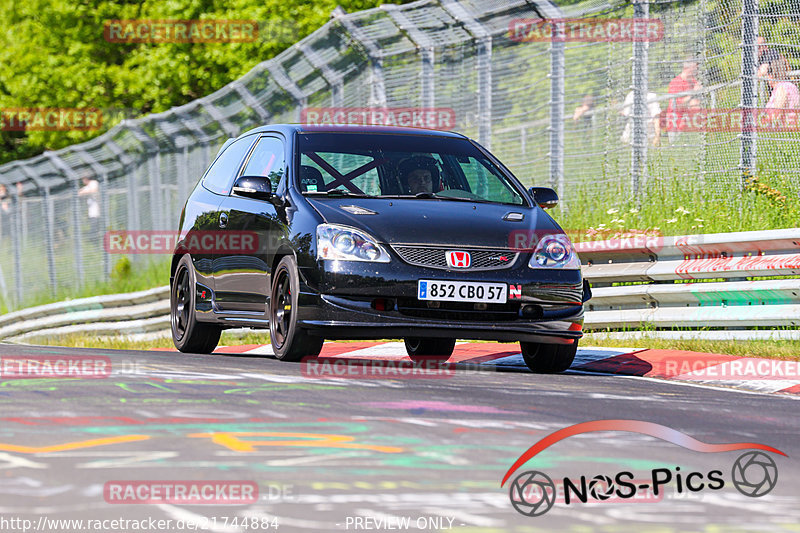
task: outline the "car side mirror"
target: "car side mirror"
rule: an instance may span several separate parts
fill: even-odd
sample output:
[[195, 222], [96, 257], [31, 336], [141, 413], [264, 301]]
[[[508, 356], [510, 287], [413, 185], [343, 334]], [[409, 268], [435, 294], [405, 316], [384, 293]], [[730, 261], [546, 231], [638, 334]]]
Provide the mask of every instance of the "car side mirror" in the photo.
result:
[[536, 204], [545, 209], [552, 208], [558, 205], [558, 195], [552, 188], [544, 187], [531, 187], [528, 191]]
[[240, 196], [263, 200], [270, 200], [273, 195], [271, 182], [268, 177], [260, 176], [241, 176], [236, 181], [231, 191]]

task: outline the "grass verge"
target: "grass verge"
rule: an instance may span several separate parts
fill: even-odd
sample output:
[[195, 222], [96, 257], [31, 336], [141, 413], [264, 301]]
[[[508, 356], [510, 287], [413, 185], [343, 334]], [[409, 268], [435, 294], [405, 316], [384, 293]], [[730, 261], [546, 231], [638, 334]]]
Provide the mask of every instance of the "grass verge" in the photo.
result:
[[743, 341], [666, 339], [661, 339], [653, 337], [645, 337], [638, 339], [621, 339], [609, 338], [598, 335], [583, 340], [582, 345], [587, 346], [679, 350], [745, 357], [754, 357], [787, 360], [800, 360], [800, 341], [788, 340], [761, 340]]
[[[800, 360], [800, 341], [785, 340], [775, 341], [733, 341], [660, 339], [651, 337], [626, 340], [609, 338], [599, 335], [581, 341], [581, 346], [615, 347], [680, 350], [715, 354], [788, 360]], [[132, 341], [119, 337], [101, 337], [81, 335], [71, 335], [66, 337], [42, 339], [38, 344], [53, 346], [131, 350], [149, 350], [166, 348], [175, 350], [170, 337], [143, 341]], [[251, 344], [270, 344], [269, 333], [254, 331], [245, 335], [223, 332], [219, 345], [227, 346]], [[397, 339], [384, 339], [385, 342]]]

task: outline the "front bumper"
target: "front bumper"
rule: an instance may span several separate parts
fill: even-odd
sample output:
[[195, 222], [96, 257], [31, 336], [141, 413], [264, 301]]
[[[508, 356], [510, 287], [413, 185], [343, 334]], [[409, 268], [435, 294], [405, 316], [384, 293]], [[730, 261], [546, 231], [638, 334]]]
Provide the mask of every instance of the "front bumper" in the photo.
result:
[[[556, 344], [572, 344], [582, 337], [583, 303], [587, 291], [579, 271], [534, 271], [526, 268], [476, 272], [456, 272], [404, 266], [349, 263], [346, 272], [323, 261], [321, 280], [318, 271], [310, 274], [321, 282], [309, 284], [309, 276], [301, 275], [301, 295], [298, 316], [299, 325], [311, 333], [330, 339], [364, 339], [410, 337], [434, 337]], [[417, 300], [417, 283], [419, 279], [445, 279], [463, 281], [503, 282], [522, 286], [522, 296], [505, 304], [488, 304], [485, 309], [473, 304], [447, 303], [431, 304]], [[382, 300], [384, 304], [376, 308], [376, 300]]]

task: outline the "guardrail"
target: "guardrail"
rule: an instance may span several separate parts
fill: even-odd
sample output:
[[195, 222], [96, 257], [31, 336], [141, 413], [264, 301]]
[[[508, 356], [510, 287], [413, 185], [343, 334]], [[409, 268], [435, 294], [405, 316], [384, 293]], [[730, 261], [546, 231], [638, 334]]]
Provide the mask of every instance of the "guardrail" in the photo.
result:
[[[669, 237], [642, 236], [623, 239], [580, 243], [576, 245], [583, 264], [583, 274], [593, 285], [593, 298], [588, 304], [585, 324], [587, 329], [636, 328], [644, 323], [653, 328], [715, 328], [744, 329], [756, 327], [796, 327], [800, 323], [800, 229], [792, 229]], [[755, 280], [747, 278], [773, 278]]]
[[0, 338], [21, 341], [38, 338], [59, 336], [78, 333], [102, 336], [131, 335], [169, 330], [169, 285], [133, 293], [105, 295], [66, 301], [25, 309], [0, 316]]
[[[642, 236], [575, 243], [583, 264], [583, 275], [592, 283], [593, 297], [587, 304], [585, 326], [586, 330], [698, 328], [722, 328], [727, 331], [706, 331], [701, 335], [682, 331], [668, 336], [703, 336], [713, 338], [800, 338], [800, 332], [754, 330], [750, 328], [791, 328], [800, 326], [800, 229], [792, 229], [668, 237]], [[101, 296], [40, 306], [0, 316], [0, 337], [18, 341], [74, 333], [100, 335], [134, 335], [146, 333], [166, 333], [169, 329], [169, 288], [165, 286], [135, 293]]]

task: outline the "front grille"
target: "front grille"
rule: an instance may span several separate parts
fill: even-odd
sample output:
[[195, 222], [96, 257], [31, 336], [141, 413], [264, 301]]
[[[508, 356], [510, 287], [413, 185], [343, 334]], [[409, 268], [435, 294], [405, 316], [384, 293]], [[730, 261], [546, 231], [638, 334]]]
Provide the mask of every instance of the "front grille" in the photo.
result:
[[467, 268], [451, 268], [455, 270], [468, 271], [491, 270], [507, 268], [515, 263], [518, 253], [500, 249], [472, 249], [452, 247], [446, 248], [437, 248], [413, 246], [393, 246], [394, 250], [403, 260], [412, 265], [441, 269], [451, 269], [447, 264], [446, 253], [450, 251], [465, 251], [470, 253], [471, 261], [471, 266]]
[[495, 322], [512, 321], [518, 319], [520, 306], [519, 302], [500, 304], [487, 304], [486, 310], [477, 310], [474, 303], [460, 302], [437, 302], [439, 307], [429, 307], [428, 302], [424, 302], [414, 299], [399, 299], [397, 308], [400, 313], [407, 316], [445, 320], [484, 322]]

